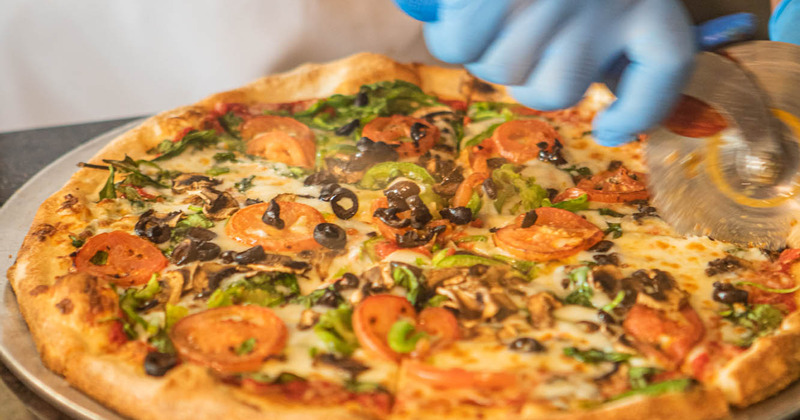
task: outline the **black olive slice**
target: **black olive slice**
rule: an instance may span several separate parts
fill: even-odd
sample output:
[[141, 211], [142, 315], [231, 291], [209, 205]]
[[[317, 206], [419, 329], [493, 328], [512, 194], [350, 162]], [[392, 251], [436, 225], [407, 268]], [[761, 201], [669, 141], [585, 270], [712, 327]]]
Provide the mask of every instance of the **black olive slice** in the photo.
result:
[[203, 242], [198, 245], [197, 250], [197, 256], [198, 260], [203, 261], [208, 261], [217, 258], [221, 252], [221, 249], [218, 245], [211, 242]]
[[327, 288], [323, 294], [317, 302], [317, 304], [334, 308], [338, 307], [343, 301], [342, 297], [335, 288]]
[[523, 352], [541, 352], [545, 351], [545, 347], [538, 341], [532, 338], [528, 337], [524, 337], [515, 340], [509, 345], [509, 349], [514, 351]]
[[337, 183], [327, 184], [322, 186], [320, 190], [319, 199], [323, 201], [330, 201], [333, 197], [335, 191], [342, 187]]
[[748, 300], [749, 294], [746, 290], [736, 288], [731, 284], [718, 282], [714, 282], [713, 285], [712, 299], [717, 302], [728, 304], [741, 303], [747, 304]]
[[424, 124], [419, 122], [415, 122], [411, 127], [410, 131], [410, 135], [413, 142], [415, 148], [419, 150], [419, 141], [427, 135], [428, 126]]
[[590, 248], [589, 247], [589, 251], [599, 252], [600, 253], [604, 253], [608, 251], [613, 247], [614, 243], [611, 241], [606, 240], [602, 240]]
[[274, 227], [278, 229], [282, 229], [285, 227], [285, 223], [280, 217], [280, 207], [278, 203], [273, 198], [269, 204], [265, 212], [262, 217], [262, 221], [266, 224]]
[[[352, 218], [357, 213], [359, 206], [358, 198], [354, 192], [345, 188], [338, 188], [333, 193], [330, 202], [333, 212], [338, 218], [345, 220]], [[338, 203], [342, 200], [347, 200], [348, 198], [351, 202], [349, 208], [345, 208]]]
[[194, 240], [199, 242], [203, 242], [210, 241], [216, 238], [217, 234], [210, 230], [204, 228], [198, 227], [190, 227], [186, 230], [185, 235], [186, 237]]
[[496, 185], [492, 178], [490, 177], [483, 182], [483, 188], [489, 198], [493, 200], [497, 198], [497, 194], [498, 194]]
[[308, 186], [313, 185], [324, 185], [333, 183], [337, 182], [337, 178], [329, 172], [325, 171], [321, 171], [312, 174], [305, 178], [304, 185]]
[[144, 369], [146, 374], [151, 376], [160, 377], [166, 374], [170, 370], [178, 364], [178, 360], [176, 356], [172, 354], [155, 351], [151, 351], [146, 356], [144, 360]]
[[234, 261], [235, 255], [237, 254], [235, 251], [229, 250], [221, 253], [220, 256], [221, 260], [226, 263], [233, 263]]
[[254, 264], [264, 260], [266, 257], [266, 253], [261, 245], [258, 245], [238, 253], [232, 259], [238, 264]]
[[411, 219], [399, 219], [396, 214], [401, 210], [395, 207], [390, 207], [388, 208], [379, 208], [374, 211], [373, 216], [376, 217], [388, 226], [396, 228], [401, 228], [408, 227], [411, 223]]
[[338, 290], [343, 290], [354, 289], [359, 286], [359, 278], [355, 275], [351, 273], [345, 273], [341, 279], [337, 280], [334, 284], [334, 288]]
[[470, 223], [472, 220], [472, 210], [464, 206], [460, 207], [447, 208], [440, 210], [440, 215], [445, 219], [456, 225], [464, 225]]
[[354, 105], [358, 107], [363, 107], [369, 104], [369, 98], [365, 91], [360, 91], [356, 96], [354, 100]]
[[360, 124], [360, 119], [354, 119], [346, 124], [338, 128], [334, 132], [335, 134], [341, 136], [348, 136], [354, 132], [356, 128], [358, 128]]
[[197, 252], [197, 243], [190, 239], [186, 239], [176, 245], [171, 254], [171, 259], [174, 264], [179, 265], [183, 265], [197, 260], [198, 257]]
[[537, 215], [535, 210], [530, 210], [532, 211], [527, 212], [524, 217], [522, 221], [521, 226], [523, 228], [528, 228], [534, 225], [538, 218], [538, 215]]
[[147, 239], [154, 243], [158, 244], [163, 243], [167, 241], [171, 238], [171, 233], [172, 229], [166, 225], [155, 224], [157, 225], [152, 225], [147, 228], [144, 235]]
[[345, 230], [336, 224], [328, 223], [320, 223], [314, 228], [313, 236], [316, 242], [327, 248], [337, 250], [342, 249], [346, 246], [347, 236]]
[[248, 206], [256, 204], [262, 203], [263, 201], [259, 199], [247, 198], [245, 201], [245, 205]]

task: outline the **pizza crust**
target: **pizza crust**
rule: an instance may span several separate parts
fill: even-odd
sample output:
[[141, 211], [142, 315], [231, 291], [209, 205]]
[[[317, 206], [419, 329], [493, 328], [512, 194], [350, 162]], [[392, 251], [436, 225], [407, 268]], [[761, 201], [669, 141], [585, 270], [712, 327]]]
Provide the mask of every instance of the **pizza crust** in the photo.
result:
[[[144, 418], [184, 417], [189, 418], [321, 418], [356, 418], [369, 416], [353, 406], [319, 407], [283, 403], [218, 384], [203, 368], [186, 366], [173, 369], [162, 379], [146, 376], [141, 367], [141, 355], [135, 351], [114, 356], [104, 354], [110, 344], [107, 334], [87, 333], [88, 323], [64, 313], [63, 294], [74, 295], [72, 311], [91, 310], [90, 297], [68, 285], [65, 278], [86, 285], [92, 281], [86, 276], [64, 276], [71, 268], [70, 258], [52, 258], [51, 255], [68, 255], [74, 250], [68, 236], [82, 231], [92, 217], [86, 206], [105, 182], [106, 172], [82, 168], [78, 170], [63, 187], [41, 205], [8, 276], [39, 352], [45, 365], [94, 398], [128, 416]], [[288, 102], [325, 97], [335, 93], [352, 94], [363, 84], [384, 80], [402, 79], [419, 85], [427, 92], [449, 100], [510, 100], [504, 89], [481, 82], [464, 71], [416, 64], [404, 65], [380, 55], [364, 53], [326, 64], [308, 64], [286, 73], [265, 77], [238, 89], [213, 95], [193, 105], [161, 113], [146, 120], [138, 127], [118, 137], [100, 151], [90, 162], [102, 165], [102, 159], [120, 159], [126, 154], [136, 159], [147, 157], [147, 151], [166, 138], [171, 138], [184, 129], [196, 125], [217, 102]], [[795, 314], [784, 322], [784, 328], [775, 336], [760, 340], [744, 355], [729, 363], [720, 375], [717, 384], [731, 403], [742, 406], [754, 403], [780, 390], [800, 375], [800, 315]], [[700, 389], [692, 392], [631, 399], [606, 405], [599, 409], [565, 414], [562, 419], [629, 418], [680, 419], [725, 417], [728, 411], [720, 392]], [[596, 93], [589, 100], [602, 100], [604, 93]], [[754, 375], [768, 369], [771, 375]]]

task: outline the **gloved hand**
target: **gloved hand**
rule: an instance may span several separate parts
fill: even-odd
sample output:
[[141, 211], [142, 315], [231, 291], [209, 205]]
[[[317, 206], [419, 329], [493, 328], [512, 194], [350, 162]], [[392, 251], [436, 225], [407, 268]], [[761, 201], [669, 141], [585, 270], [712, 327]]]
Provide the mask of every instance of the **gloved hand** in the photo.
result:
[[393, 0], [412, 17], [428, 22], [424, 28], [427, 45], [432, 54], [445, 62], [464, 63], [471, 73], [490, 82], [513, 86], [510, 93], [525, 105], [542, 110], [563, 109], [577, 103], [592, 82], [601, 81], [617, 60], [624, 56], [630, 61], [616, 89], [618, 100], [594, 120], [594, 137], [601, 145], [614, 146], [633, 140], [635, 134], [645, 130], [661, 121], [674, 103], [692, 67], [693, 56], [696, 50], [695, 33], [681, 4], [676, 0], [539, 0], [522, 2], [511, 0]]
[[797, 44], [800, 45], [800, 0], [783, 0], [774, 11], [769, 24], [770, 40]]

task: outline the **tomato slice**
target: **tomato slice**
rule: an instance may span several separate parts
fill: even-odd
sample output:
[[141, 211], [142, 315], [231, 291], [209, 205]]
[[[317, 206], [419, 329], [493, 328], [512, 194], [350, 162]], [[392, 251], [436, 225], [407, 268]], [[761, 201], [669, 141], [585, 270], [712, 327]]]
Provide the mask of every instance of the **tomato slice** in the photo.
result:
[[696, 311], [689, 305], [684, 306], [679, 313], [671, 316], [661, 311], [639, 304], [635, 304], [628, 313], [623, 324], [624, 330], [638, 341], [656, 348], [670, 360], [680, 363], [694, 346], [702, 339], [705, 333], [705, 329]]
[[468, 176], [459, 186], [453, 198], [452, 203], [453, 207], [465, 207], [469, 202], [474, 191], [481, 186], [484, 181], [489, 177], [489, 174], [485, 172], [477, 172]]
[[419, 314], [417, 318], [418, 329], [427, 333], [434, 338], [434, 347], [441, 348], [459, 339], [460, 334], [457, 320], [453, 314], [446, 309], [439, 307], [430, 307], [422, 310]]
[[374, 295], [368, 297], [359, 304], [354, 311], [352, 319], [353, 328], [359, 342], [366, 352], [373, 356], [398, 363], [402, 356], [390, 348], [386, 338], [393, 324], [401, 318], [415, 319], [416, 311], [406, 298], [393, 295]]
[[183, 318], [174, 325], [170, 334], [173, 344], [181, 358], [213, 369], [225, 373], [247, 372], [257, 370], [269, 356], [280, 354], [287, 340], [287, 329], [283, 321], [269, 309], [257, 306], [242, 306], [234, 305], [207, 310]]
[[458, 323], [454, 315], [446, 309], [434, 307], [425, 309], [418, 314], [405, 297], [390, 295], [374, 295], [367, 298], [356, 307], [352, 320], [355, 333], [361, 345], [367, 353], [390, 361], [399, 362], [405, 355], [399, 353], [392, 350], [388, 343], [387, 338], [392, 325], [397, 321], [404, 318], [416, 323], [416, 328], [428, 334], [428, 345], [422, 353], [412, 352], [409, 356], [418, 357], [437, 349], [443, 348], [459, 338], [459, 328]]
[[144, 284], [148, 282], [152, 275], [167, 266], [168, 261], [157, 247], [146, 240], [122, 231], [113, 231], [96, 235], [88, 239], [75, 256], [74, 263], [77, 270], [105, 278], [118, 286], [125, 287]]
[[513, 120], [502, 124], [494, 131], [493, 138], [499, 154], [513, 163], [522, 164], [538, 157], [541, 150], [552, 153], [559, 136], [555, 129], [549, 124], [543, 121], [530, 119], [532, 120]]
[[304, 204], [293, 202], [278, 202], [280, 209], [280, 218], [285, 224], [282, 230], [262, 222], [262, 217], [270, 203], [258, 203], [241, 209], [232, 216], [225, 227], [226, 235], [240, 243], [252, 246], [260, 245], [267, 251], [294, 252], [318, 248], [322, 246], [314, 240], [313, 235], [314, 228], [325, 220], [321, 213], [312, 207]]
[[241, 134], [246, 143], [246, 153], [263, 157], [269, 160], [285, 163], [289, 165], [314, 168], [316, 149], [313, 132], [305, 125], [289, 117], [271, 116], [259, 116], [247, 120], [241, 127]]
[[464, 388], [494, 390], [517, 386], [517, 378], [515, 374], [511, 372], [471, 371], [460, 368], [441, 368], [411, 360], [404, 360], [403, 367], [405, 374], [409, 377], [433, 387], [444, 389], [453, 389]]
[[534, 261], [548, 261], [568, 257], [593, 246], [603, 238], [603, 233], [599, 228], [578, 215], [569, 211], [550, 207], [535, 209], [537, 219], [532, 226], [525, 228], [521, 227], [525, 215], [521, 215], [511, 224], [496, 231], [494, 235], [495, 242], [498, 246], [519, 258]]
[[367, 124], [363, 130], [362, 135], [373, 141], [381, 141], [388, 144], [399, 144], [397, 151], [401, 157], [413, 157], [421, 155], [428, 151], [438, 142], [440, 135], [438, 128], [423, 119], [399, 115], [388, 117], [378, 117]]
[[649, 195], [646, 189], [645, 174], [630, 171], [622, 165], [616, 169], [602, 172], [591, 177], [578, 182], [577, 188], [586, 192], [590, 201], [609, 203], [627, 202], [637, 200], [644, 200], [648, 199]]
[[670, 115], [663, 124], [666, 128], [675, 133], [682, 136], [692, 138], [700, 138], [709, 137], [727, 128], [728, 124], [725, 118], [709, 104], [696, 98], [685, 95], [681, 95], [680, 99]]

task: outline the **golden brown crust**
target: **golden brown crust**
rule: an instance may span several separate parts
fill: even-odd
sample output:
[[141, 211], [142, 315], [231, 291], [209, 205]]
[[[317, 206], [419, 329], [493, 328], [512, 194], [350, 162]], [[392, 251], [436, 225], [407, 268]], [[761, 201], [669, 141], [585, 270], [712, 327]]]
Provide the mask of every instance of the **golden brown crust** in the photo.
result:
[[[96, 170], [79, 169], [61, 190], [50, 197], [39, 208], [14, 265], [8, 270], [8, 276], [45, 365], [88, 394], [126, 415], [141, 418], [185, 417], [190, 418], [333, 418], [368, 417], [351, 404], [332, 407], [287, 404], [246, 393], [229, 386], [223, 386], [200, 367], [182, 366], [172, 370], [162, 379], [146, 376], [141, 367], [141, 355], [135, 350], [108, 355], [112, 324], [88, 328], [97, 317], [85, 317], [89, 313], [107, 313], [116, 309], [107, 299], [91, 294], [98, 289], [96, 279], [83, 275], [66, 275], [71, 270], [71, 258], [50, 258], [54, 255], [69, 255], [73, 250], [68, 236], [80, 234], [95, 215], [88, 208], [108, 174]], [[305, 65], [287, 73], [266, 77], [238, 89], [210, 96], [196, 104], [156, 115], [104, 147], [90, 162], [102, 164], [102, 159], [120, 159], [126, 154], [136, 159], [146, 157], [146, 151], [164, 139], [173, 137], [185, 128], [195, 126], [217, 102], [288, 102], [324, 97], [336, 93], [355, 93], [362, 84], [391, 79], [401, 79], [420, 85], [425, 91], [450, 100], [511, 100], [503, 89], [477, 81], [462, 70], [419, 65], [405, 65], [376, 54], [359, 54], [332, 63]], [[783, 330], [775, 336], [758, 341], [753, 348], [727, 366], [718, 382], [728, 400], [737, 405], [752, 404], [781, 389], [800, 375], [800, 320], [786, 319]], [[636, 418], [680, 419], [725, 417], [728, 409], [719, 391], [697, 390], [693, 392], [625, 400], [596, 409], [565, 414], [563, 419]], [[535, 418], [537, 413], [526, 413], [526, 417]], [[769, 369], [770, 375], [759, 374]]]
[[756, 341], [752, 347], [726, 364], [718, 373], [714, 381], [715, 385], [721, 389], [730, 403], [739, 407], [747, 406], [760, 401], [782, 390], [792, 382], [800, 378], [800, 313], [796, 312], [789, 316], [783, 321], [781, 329], [774, 335], [762, 338]]

